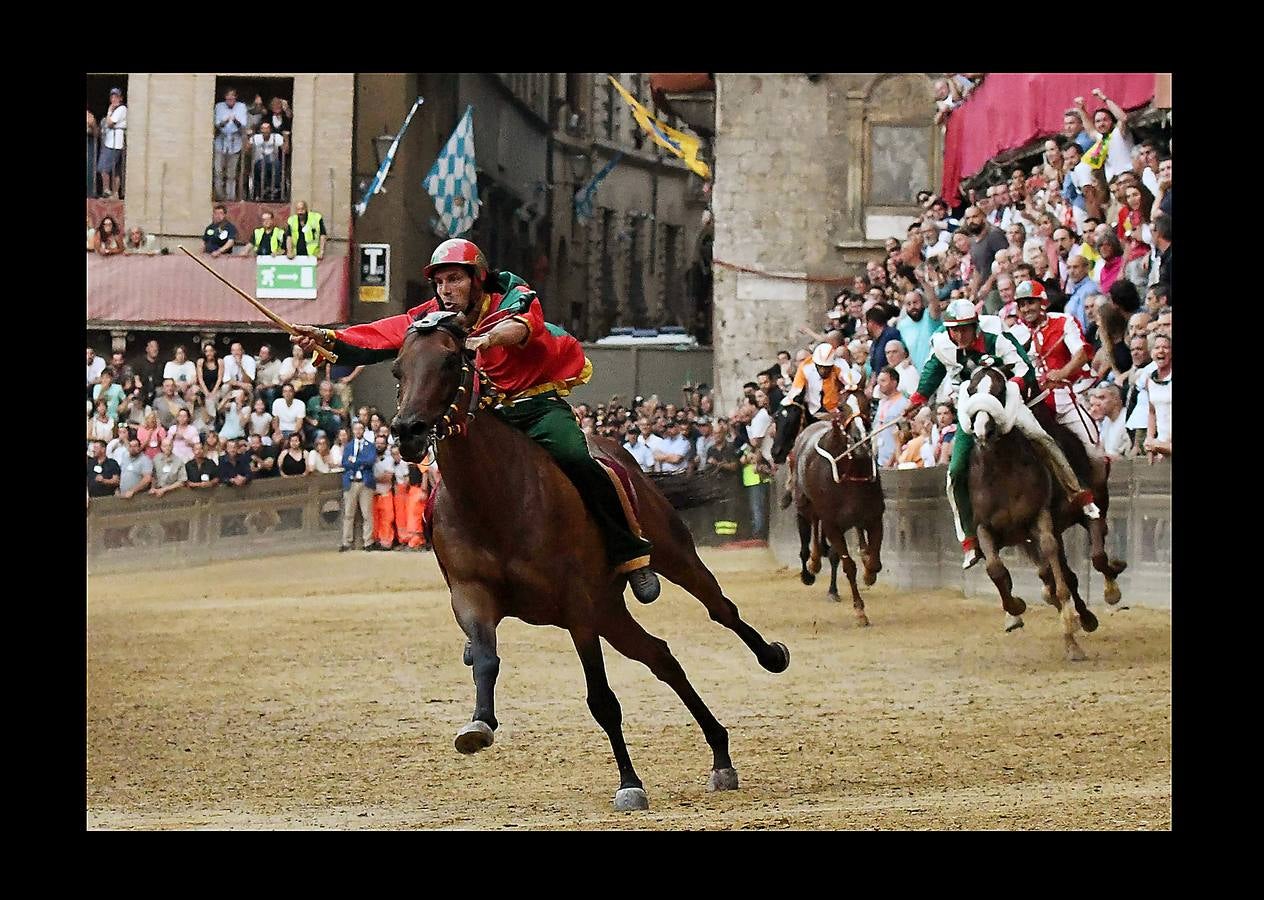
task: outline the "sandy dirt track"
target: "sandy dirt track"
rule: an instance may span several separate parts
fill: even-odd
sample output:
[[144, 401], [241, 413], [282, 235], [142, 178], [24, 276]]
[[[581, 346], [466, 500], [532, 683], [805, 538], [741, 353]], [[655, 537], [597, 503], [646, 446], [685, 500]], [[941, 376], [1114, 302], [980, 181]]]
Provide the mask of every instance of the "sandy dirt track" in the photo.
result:
[[586, 708], [582, 670], [566, 632], [506, 620], [499, 629], [498, 733], [492, 749], [461, 757], [451, 742], [473, 709], [473, 685], [445, 586], [429, 553], [307, 554], [133, 576], [93, 576], [88, 582], [87, 823], [90, 829], [1015, 829], [1165, 829], [1171, 827], [1171, 616], [1141, 607], [1113, 614], [1095, 605], [1102, 627], [1080, 639], [1089, 661], [1065, 662], [1055, 612], [1031, 596], [1025, 629], [1006, 636], [999, 604], [969, 600], [951, 591], [898, 593], [880, 583], [864, 593], [872, 628], [855, 628], [850, 605], [826, 602], [823, 581], [805, 588], [765, 550], [704, 550], [704, 558], [751, 625], [793, 651], [785, 674], [767, 674], [733, 634], [710, 621], [700, 603], [665, 580], [662, 598], [646, 608], [628, 599], [639, 622], [670, 645], [699, 693], [727, 729], [742, 790], [708, 795], [710, 751], [681, 701], [643, 667], [605, 647], [610, 683], [621, 701], [627, 745], [652, 802], [649, 812], [620, 814], [610, 808], [618, 777], [608, 742]]

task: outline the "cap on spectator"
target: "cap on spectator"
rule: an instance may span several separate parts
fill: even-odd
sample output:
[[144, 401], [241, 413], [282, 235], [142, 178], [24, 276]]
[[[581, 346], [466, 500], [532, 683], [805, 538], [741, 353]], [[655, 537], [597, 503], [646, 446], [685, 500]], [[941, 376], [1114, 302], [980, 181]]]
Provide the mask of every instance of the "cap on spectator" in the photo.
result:
[[117, 95], [122, 96], [123, 93], [121, 89], [117, 87], [113, 87], [110, 91], [110, 96]]
[[698, 426], [710, 426], [712, 422], [710, 418], [704, 415], [698, 417], [694, 420], [694, 424]]
[[835, 365], [834, 352], [834, 347], [828, 343], [820, 343], [814, 350], [812, 356], [813, 363], [818, 366], [826, 367]]

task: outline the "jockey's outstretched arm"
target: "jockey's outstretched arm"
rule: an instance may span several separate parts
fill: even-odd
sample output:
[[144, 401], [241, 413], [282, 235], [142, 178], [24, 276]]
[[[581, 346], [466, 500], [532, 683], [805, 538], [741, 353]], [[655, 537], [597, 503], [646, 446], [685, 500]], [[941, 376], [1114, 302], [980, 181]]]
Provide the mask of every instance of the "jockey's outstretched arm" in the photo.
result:
[[411, 312], [371, 322], [355, 325], [337, 331], [309, 325], [295, 325], [295, 343], [310, 353], [316, 345], [337, 353], [341, 365], [366, 365], [392, 359], [396, 356], [413, 318]]
[[924, 364], [918, 386], [904, 412], [904, 418], [912, 419], [916, 412], [932, 398], [946, 375], [946, 369], [942, 362], [932, 353]]

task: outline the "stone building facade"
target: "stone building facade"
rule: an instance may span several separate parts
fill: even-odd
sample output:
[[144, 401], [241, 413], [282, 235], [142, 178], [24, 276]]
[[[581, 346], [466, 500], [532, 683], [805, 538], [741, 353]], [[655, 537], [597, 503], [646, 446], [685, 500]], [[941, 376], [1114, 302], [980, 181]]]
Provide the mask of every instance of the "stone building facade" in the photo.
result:
[[881, 254], [882, 241], [891, 236], [904, 237], [907, 226], [919, 212], [915, 199], [918, 189], [937, 189], [942, 157], [942, 131], [933, 122], [933, 73], [771, 74], [716, 74], [715, 205], [714, 342], [718, 408], [729, 409], [757, 369], [773, 363], [777, 351], [797, 343], [800, 323], [819, 324], [830, 301], [851, 275], [863, 272], [865, 261]]

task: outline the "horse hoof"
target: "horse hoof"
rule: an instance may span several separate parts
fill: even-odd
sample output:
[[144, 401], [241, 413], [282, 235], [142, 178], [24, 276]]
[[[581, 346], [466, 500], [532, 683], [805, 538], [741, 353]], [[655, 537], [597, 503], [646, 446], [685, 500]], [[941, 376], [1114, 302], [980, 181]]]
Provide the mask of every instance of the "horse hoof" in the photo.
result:
[[1122, 594], [1117, 584], [1113, 581], [1108, 581], [1105, 586], [1104, 593], [1104, 599], [1107, 604], [1112, 606], [1116, 604], [1121, 600]]
[[801, 582], [805, 585], [810, 586], [814, 584], [816, 579], [815, 575], [805, 570], [800, 573]]
[[458, 732], [454, 742], [456, 750], [463, 754], [472, 754], [491, 746], [494, 741], [494, 732], [487, 724], [478, 720], [465, 724]]
[[1025, 626], [1021, 617], [1007, 614], [1005, 622], [1004, 632], [1010, 633]]
[[1021, 598], [1015, 596], [1011, 598], [1011, 602], [1009, 606], [1004, 608], [1006, 612], [1014, 616], [1021, 616], [1027, 609], [1025, 601]]
[[1087, 633], [1093, 632], [1098, 629], [1099, 623], [1097, 617], [1090, 611], [1086, 609], [1079, 615], [1082, 628]]
[[866, 615], [862, 611], [856, 615], [856, 623], [857, 627], [869, 627], [870, 623]]
[[708, 780], [707, 791], [710, 792], [736, 790], [739, 786], [738, 773], [732, 767], [713, 770]]
[[473, 664], [472, 653], [472, 647], [471, 643], [467, 641], [463, 651], [463, 655], [462, 657], [464, 665], [471, 668]]
[[773, 650], [778, 652], [780, 657], [769, 662], [763, 662], [764, 668], [774, 674], [783, 672], [788, 668], [790, 661], [790, 652], [786, 646], [780, 642], [773, 642], [770, 646]]
[[643, 788], [622, 788], [616, 792], [613, 803], [614, 811], [621, 812], [646, 810], [650, 807], [647, 795]]
[[835, 603], [840, 603], [841, 599], [839, 595], [835, 592], [827, 593], [826, 599]]

